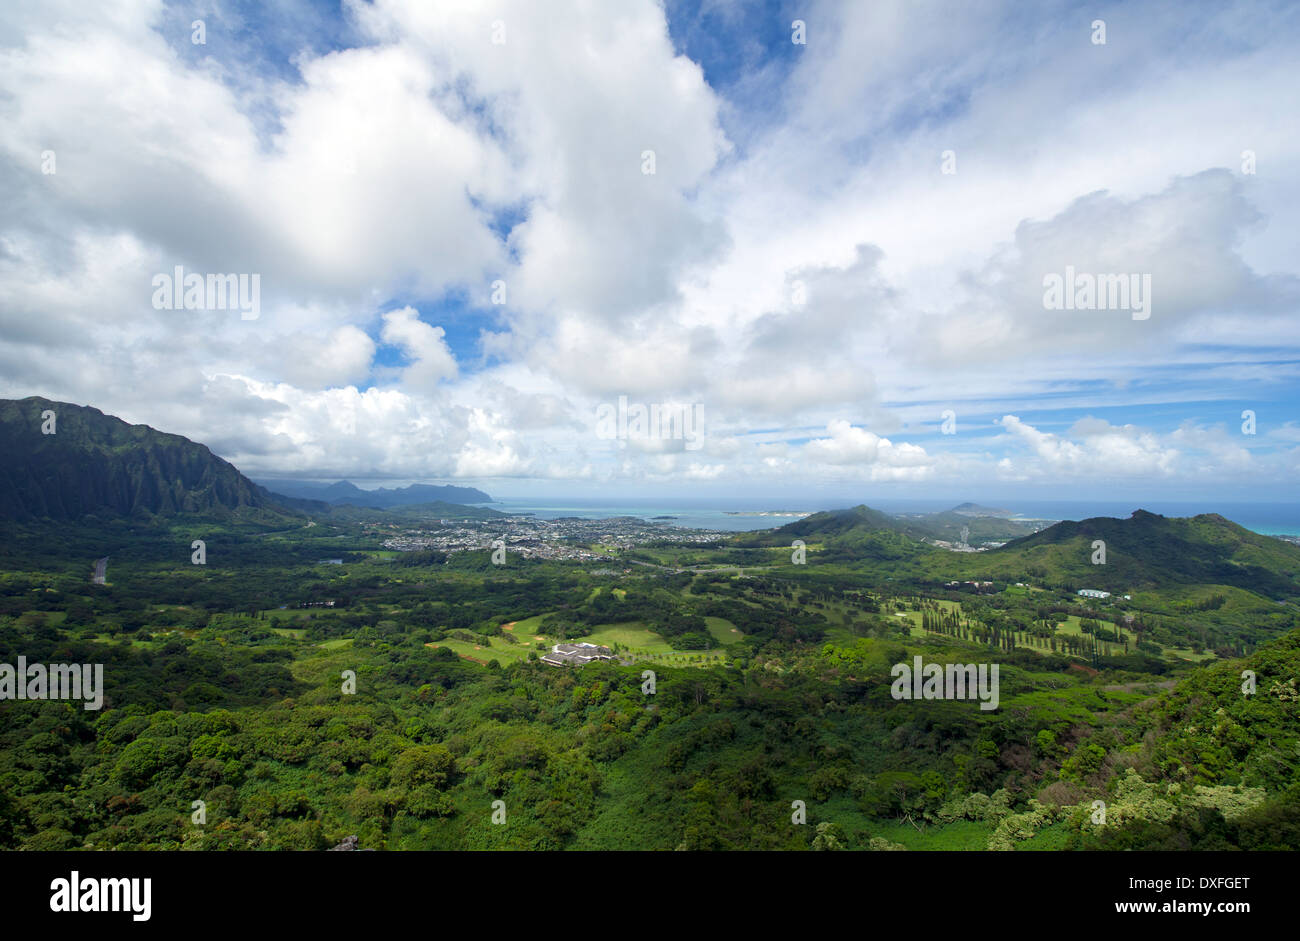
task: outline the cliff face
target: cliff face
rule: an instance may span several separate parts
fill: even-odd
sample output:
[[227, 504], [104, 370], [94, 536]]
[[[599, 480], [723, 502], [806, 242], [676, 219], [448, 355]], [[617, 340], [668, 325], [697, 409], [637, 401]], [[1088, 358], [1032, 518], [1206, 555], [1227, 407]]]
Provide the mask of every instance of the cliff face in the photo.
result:
[[[76, 520], [88, 515], [168, 515], [180, 513], [221, 513], [243, 508], [273, 507], [277, 503], [269, 492], [244, 477], [232, 464], [214, 455], [206, 446], [142, 425], [132, 425], [93, 408], [32, 397], [19, 400], [0, 400], [0, 518], [23, 520]], [[42, 433], [43, 413], [51, 411], [56, 415], [53, 435]]]

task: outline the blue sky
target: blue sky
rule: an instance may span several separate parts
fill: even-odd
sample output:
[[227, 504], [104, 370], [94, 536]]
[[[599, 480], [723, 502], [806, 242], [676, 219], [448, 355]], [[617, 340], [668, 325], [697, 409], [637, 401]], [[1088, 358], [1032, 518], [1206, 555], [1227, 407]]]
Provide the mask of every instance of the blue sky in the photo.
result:
[[[1300, 284], [1294, 252], [1300, 156], [1295, 124], [1300, 14], [1293, 4], [782, 2], [471, 3], [116, 0], [93, 11], [61, 1], [0, 12], [0, 193], [15, 210], [0, 222], [0, 394], [62, 397], [203, 441], [252, 475], [467, 482], [504, 494], [836, 495], [1091, 498], [1176, 494], [1189, 499], [1291, 500], [1300, 463]], [[259, 311], [155, 310], [149, 284], [178, 264], [193, 272], [259, 274]], [[1120, 303], [1059, 310], [1045, 300], [1046, 279], [1067, 272], [1152, 286], [1147, 317]], [[624, 436], [602, 435], [596, 415], [619, 404], [700, 418], [695, 440], [633, 422]]]

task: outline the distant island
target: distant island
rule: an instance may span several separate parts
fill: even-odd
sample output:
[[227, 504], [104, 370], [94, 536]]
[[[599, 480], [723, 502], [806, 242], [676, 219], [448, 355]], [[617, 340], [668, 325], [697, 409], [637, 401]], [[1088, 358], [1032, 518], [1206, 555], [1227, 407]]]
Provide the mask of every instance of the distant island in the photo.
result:
[[1009, 510], [982, 506], [971, 502], [965, 502], [952, 509], [952, 513], [964, 516], [988, 518], [1001, 518], [1005, 519], [1018, 518], [1019, 514]]

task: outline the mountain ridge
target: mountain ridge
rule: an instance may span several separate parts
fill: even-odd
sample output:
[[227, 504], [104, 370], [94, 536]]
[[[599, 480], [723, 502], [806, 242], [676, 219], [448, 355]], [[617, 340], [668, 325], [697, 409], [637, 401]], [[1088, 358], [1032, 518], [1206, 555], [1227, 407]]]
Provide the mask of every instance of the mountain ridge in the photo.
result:
[[[1242, 588], [1274, 600], [1300, 597], [1300, 546], [1251, 531], [1216, 513], [1170, 518], [1138, 508], [1128, 518], [1094, 517], [1078, 521], [1065, 520], [978, 553], [948, 551], [935, 545], [922, 520], [894, 517], [861, 504], [851, 508], [821, 512], [764, 534], [739, 537], [737, 546], [788, 546], [793, 539], [822, 544], [826, 560], [876, 559], [882, 561], [924, 558], [934, 573], [966, 577], [977, 568], [985, 579], [1023, 581], [1034, 578], [1117, 593], [1131, 589], [1207, 584]], [[1105, 563], [1097, 553], [1097, 541], [1105, 544]]]
[[0, 400], [0, 518], [26, 521], [44, 519], [64, 522], [101, 514], [132, 516], [251, 512], [278, 515], [293, 512], [292, 501], [277, 500], [271, 492], [248, 479], [232, 464], [214, 453], [204, 444], [142, 424], [132, 424], [93, 407], [32, 396], [23, 399]]
[[364, 489], [345, 479], [327, 484], [316, 481], [289, 478], [281, 479], [259, 478], [255, 482], [273, 492], [295, 498], [317, 500], [332, 505], [346, 505], [379, 509], [438, 502], [458, 504], [485, 503], [492, 502], [492, 498], [486, 493], [475, 488], [446, 485], [412, 484], [405, 487]]

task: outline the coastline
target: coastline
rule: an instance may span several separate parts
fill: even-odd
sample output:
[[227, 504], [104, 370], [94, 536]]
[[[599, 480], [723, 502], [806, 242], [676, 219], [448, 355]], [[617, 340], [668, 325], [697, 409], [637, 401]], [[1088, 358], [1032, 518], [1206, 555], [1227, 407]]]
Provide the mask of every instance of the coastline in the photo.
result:
[[[657, 522], [669, 522], [684, 529], [708, 529], [741, 532], [776, 528], [822, 510], [765, 509], [762, 505], [740, 508], [707, 505], [702, 501], [696, 506], [675, 505], [667, 502], [631, 501], [623, 503], [590, 501], [503, 499], [479, 505], [517, 515], [533, 515], [543, 519], [574, 517], [589, 519], [635, 517]], [[1300, 539], [1300, 504], [1243, 504], [1225, 505], [1217, 509], [1200, 504], [1163, 504], [1154, 501], [1141, 507], [1166, 516], [1177, 517], [1216, 513], [1259, 535]], [[1016, 512], [1012, 519], [1025, 522], [1040, 522], [1047, 525], [1063, 520], [1077, 520], [1101, 516], [1127, 518], [1141, 503], [1106, 505], [1064, 504], [1054, 507], [1058, 513], [1043, 512], [1048, 507], [1036, 506], [1033, 512]], [[894, 501], [878, 501], [879, 505], [867, 499], [861, 502], [892, 515], [916, 510], [889, 504]]]

